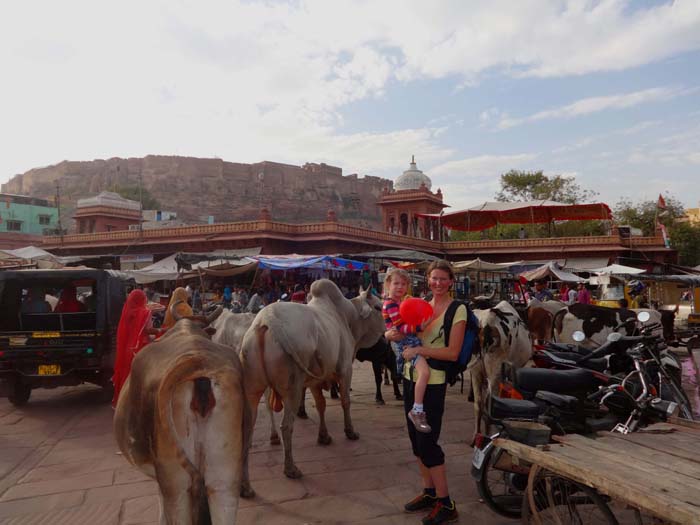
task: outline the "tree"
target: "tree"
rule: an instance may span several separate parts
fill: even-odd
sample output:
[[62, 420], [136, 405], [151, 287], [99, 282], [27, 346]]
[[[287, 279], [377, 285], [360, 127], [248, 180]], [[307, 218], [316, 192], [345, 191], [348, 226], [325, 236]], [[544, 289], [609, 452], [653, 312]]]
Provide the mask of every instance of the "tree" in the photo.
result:
[[614, 208], [614, 216], [617, 223], [621, 225], [627, 225], [641, 229], [644, 236], [653, 236], [655, 233], [657, 220], [668, 228], [672, 226], [676, 220], [684, 215], [684, 209], [682, 204], [674, 197], [667, 194], [665, 197], [665, 210], [660, 210], [657, 206], [657, 200], [642, 201], [635, 203], [628, 198], [621, 198]]
[[694, 225], [687, 222], [675, 222], [669, 230], [669, 234], [671, 246], [678, 251], [679, 259], [679, 264], [692, 267], [700, 264], [700, 225]]
[[682, 202], [667, 193], [664, 197], [665, 203], [665, 209], [659, 209], [657, 200], [642, 201], [635, 203], [627, 198], [621, 199], [616, 205], [614, 211], [615, 220], [619, 224], [631, 226], [642, 230], [644, 236], [655, 236], [657, 221], [666, 227], [672, 248], [678, 251], [680, 265], [693, 266], [700, 264], [700, 226], [678, 220], [685, 215]]
[[153, 209], [157, 210], [161, 208], [161, 206], [157, 199], [145, 188], [141, 187], [141, 188], [137, 185], [115, 185], [108, 191], [112, 191], [127, 199], [142, 202], [142, 209], [146, 210], [149, 209]]
[[566, 203], [573, 204], [589, 201], [596, 196], [597, 192], [583, 189], [576, 182], [574, 177], [568, 177], [561, 175], [546, 176], [542, 171], [530, 172], [512, 170], [500, 176], [501, 190], [496, 195], [496, 200], [503, 202], [517, 202], [537, 200], [549, 200]]

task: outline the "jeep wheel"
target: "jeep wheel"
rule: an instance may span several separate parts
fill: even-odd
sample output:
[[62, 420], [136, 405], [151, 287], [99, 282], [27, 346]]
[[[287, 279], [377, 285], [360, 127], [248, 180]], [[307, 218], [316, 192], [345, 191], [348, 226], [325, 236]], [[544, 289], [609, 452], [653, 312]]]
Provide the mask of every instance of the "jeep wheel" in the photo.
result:
[[32, 388], [31, 386], [20, 382], [16, 382], [12, 388], [12, 390], [8, 398], [11, 403], [15, 406], [21, 406], [25, 405], [28, 401], [30, 397]]

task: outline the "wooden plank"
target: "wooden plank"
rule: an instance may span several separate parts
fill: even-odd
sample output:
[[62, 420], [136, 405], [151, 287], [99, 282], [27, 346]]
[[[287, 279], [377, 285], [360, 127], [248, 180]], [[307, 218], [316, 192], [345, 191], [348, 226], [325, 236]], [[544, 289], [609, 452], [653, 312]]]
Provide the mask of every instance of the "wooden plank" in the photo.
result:
[[668, 422], [672, 424], [692, 429], [700, 431], [700, 422], [696, 421], [693, 421], [686, 419], [673, 416], [673, 417], [668, 418]]
[[688, 462], [665, 453], [656, 451], [629, 441], [614, 440], [603, 437], [593, 439], [574, 434], [562, 436], [553, 436], [554, 440], [573, 447], [590, 450], [592, 454], [600, 454], [604, 457], [610, 457], [611, 461], [620, 462], [627, 466], [631, 464], [635, 468], [657, 475], [666, 471], [678, 474], [674, 478], [674, 482], [693, 487], [700, 495], [700, 464]]
[[617, 433], [609, 433], [607, 437], [613, 439], [633, 442], [646, 447], [678, 457], [691, 462], [697, 462], [700, 449], [700, 441], [696, 444], [690, 443], [684, 443], [679, 440], [672, 440], [670, 435], [639, 434], [635, 433], [624, 435]]
[[607, 464], [591, 461], [591, 454], [575, 459], [561, 455], [561, 450], [567, 447], [563, 445], [550, 444], [550, 450], [546, 451], [509, 440], [497, 439], [494, 444], [532, 463], [538, 464], [558, 474], [596, 489], [612, 498], [664, 519], [684, 525], [695, 525], [700, 522], [700, 509], [697, 505], [676, 499], [672, 494], [658, 492], [650, 487], [652, 480], [644, 479], [632, 483], [626, 471], [611, 470]]
[[660, 435], [671, 435], [682, 440], [693, 441], [700, 441], [700, 429], [693, 428], [669, 423], [657, 423], [634, 432], [640, 434], [652, 434], [656, 433]]

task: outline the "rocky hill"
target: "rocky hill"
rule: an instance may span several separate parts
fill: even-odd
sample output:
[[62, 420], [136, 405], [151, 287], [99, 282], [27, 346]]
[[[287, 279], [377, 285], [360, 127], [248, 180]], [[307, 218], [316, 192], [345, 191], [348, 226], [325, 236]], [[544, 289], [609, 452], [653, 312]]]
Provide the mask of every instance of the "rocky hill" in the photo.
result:
[[300, 223], [326, 220], [328, 209], [334, 209], [340, 222], [379, 228], [381, 223], [381, 213], [376, 203], [385, 187], [392, 188], [392, 182], [386, 179], [368, 176], [360, 178], [356, 175], [342, 176], [342, 169], [324, 164], [306, 164], [302, 167], [266, 161], [253, 164], [232, 163], [221, 160], [171, 156], [148, 156], [144, 158], [114, 158], [106, 160], [80, 161], [64, 161], [56, 165], [33, 169], [14, 177], [7, 183], [2, 185], [2, 192], [54, 199], [58, 180], [61, 194], [61, 210], [64, 217], [72, 216], [77, 200], [116, 187], [143, 185], [159, 202], [164, 210], [177, 212], [179, 217], [187, 221], [195, 221], [204, 216], [213, 215], [216, 222], [253, 220], [258, 218], [261, 207], [267, 207], [275, 221]]

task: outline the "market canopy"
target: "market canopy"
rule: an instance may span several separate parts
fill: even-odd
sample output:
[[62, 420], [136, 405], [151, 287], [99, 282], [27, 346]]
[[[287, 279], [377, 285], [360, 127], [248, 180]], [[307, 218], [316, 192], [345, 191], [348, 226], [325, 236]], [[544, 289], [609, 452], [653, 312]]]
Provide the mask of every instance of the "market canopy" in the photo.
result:
[[555, 280], [566, 282], [585, 282], [586, 280], [572, 273], [566, 272], [554, 262], [550, 262], [542, 266], [533, 270], [524, 272], [519, 275], [521, 282], [537, 281], [549, 278], [553, 278]]
[[453, 263], [453, 269], [457, 272], [468, 270], [503, 272], [508, 272], [512, 266], [522, 264], [523, 261], [519, 261], [502, 263], [494, 263], [482, 260], [478, 258], [466, 261], [461, 261]]
[[358, 271], [370, 268], [368, 264], [364, 262], [349, 259], [326, 255], [320, 256], [308, 256], [293, 254], [292, 255], [276, 256], [259, 256], [253, 257], [258, 263], [260, 269], [282, 270], [301, 269], [303, 268], [308, 269], [336, 270], [344, 271], [351, 270]]
[[645, 270], [633, 267], [626, 266], [618, 264], [613, 264], [602, 268], [598, 268], [589, 270], [590, 272], [603, 275], [607, 274], [610, 275], [622, 275], [626, 274], [633, 275], [640, 274], [645, 272]]
[[439, 257], [415, 250], [399, 249], [395, 249], [391, 250], [385, 250], [369, 252], [365, 252], [351, 255], [352, 257], [363, 258], [389, 259], [395, 261], [422, 262], [427, 261], [431, 262], [439, 259]]
[[700, 275], [691, 275], [687, 274], [677, 275], [664, 275], [648, 274], [650, 275], [639, 276], [635, 278], [645, 281], [674, 282], [690, 287], [700, 287]]
[[[230, 272], [228, 273], [220, 273], [221, 276], [228, 276], [254, 269], [258, 262], [248, 256], [260, 254], [261, 247], [247, 249], [235, 250], [220, 250], [204, 253], [176, 253], [148, 266], [138, 270], [125, 270], [124, 272], [135, 279], [138, 284], [145, 284], [160, 281], [170, 281], [190, 275], [197, 275], [199, 271], [206, 273], [216, 270]], [[186, 267], [187, 271], [182, 273]]]
[[42, 269], [48, 269], [61, 268], [68, 264], [77, 262], [85, 259], [85, 257], [75, 256], [69, 256], [65, 257], [57, 256], [41, 248], [34, 246], [28, 246], [23, 248], [13, 249], [6, 249], [0, 250], [0, 260], [12, 261], [16, 263], [16, 266], [21, 267], [32, 265]]
[[612, 213], [608, 205], [603, 203], [581, 204], [570, 204], [544, 200], [523, 202], [486, 202], [481, 205], [465, 210], [442, 214], [416, 214], [417, 216], [434, 220], [440, 220], [442, 225], [451, 229], [466, 231], [481, 231], [495, 226], [499, 224], [522, 224], [547, 223], [558, 220], [612, 220]]

